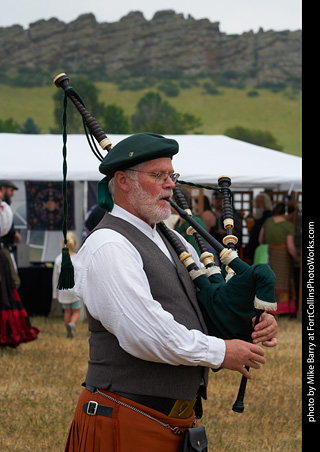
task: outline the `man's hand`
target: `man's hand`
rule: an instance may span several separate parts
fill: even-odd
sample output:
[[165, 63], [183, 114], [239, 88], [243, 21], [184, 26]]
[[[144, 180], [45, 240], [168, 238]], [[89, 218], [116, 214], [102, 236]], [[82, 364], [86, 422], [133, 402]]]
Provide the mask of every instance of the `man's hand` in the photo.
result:
[[246, 370], [244, 366], [253, 367], [251, 368], [259, 369], [261, 364], [263, 364], [267, 361], [264, 357], [264, 350], [260, 346], [240, 340], [235, 339], [233, 340], [225, 340], [226, 348], [225, 358], [221, 365], [224, 368], [237, 371], [244, 375], [246, 378], [251, 379], [252, 375]]
[[[267, 347], [273, 347], [277, 345], [277, 340], [278, 326], [275, 317], [272, 315], [267, 313], [263, 313], [260, 318], [259, 322], [254, 328], [254, 330], [251, 336], [254, 344], [263, 343], [261, 344]], [[255, 318], [252, 319], [254, 325]]]

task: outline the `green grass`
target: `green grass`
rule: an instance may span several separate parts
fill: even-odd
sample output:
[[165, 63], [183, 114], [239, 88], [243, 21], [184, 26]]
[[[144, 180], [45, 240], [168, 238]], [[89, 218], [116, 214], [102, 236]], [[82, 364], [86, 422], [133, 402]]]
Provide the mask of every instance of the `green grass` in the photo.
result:
[[[37, 340], [26, 344], [22, 344], [16, 349], [0, 348], [1, 374], [0, 399], [0, 452], [63, 452], [75, 408], [86, 373], [88, 356], [88, 334], [86, 321], [77, 325], [76, 337], [72, 340], [65, 339], [65, 331], [62, 318], [48, 318], [38, 317], [31, 319], [31, 324], [41, 329]], [[259, 371], [253, 370], [253, 379], [248, 382], [245, 400], [245, 411], [241, 414], [233, 412], [231, 408], [237, 394], [241, 378], [240, 373], [223, 370], [216, 373], [210, 372], [208, 399], [204, 404], [204, 415], [200, 423], [205, 425], [209, 443], [209, 450], [218, 450], [222, 452], [300, 452], [302, 440], [302, 383], [301, 378], [302, 356], [302, 345], [301, 322], [295, 319], [280, 318], [278, 322], [279, 328], [278, 347], [270, 349], [265, 349], [267, 362]]]
[[[203, 88], [199, 86], [194, 88], [180, 90], [180, 96], [172, 98], [161, 95], [178, 110], [184, 113], [190, 113], [201, 118], [203, 125], [199, 130], [204, 134], [223, 134], [226, 129], [231, 127], [240, 126], [251, 129], [267, 130], [273, 134], [286, 153], [302, 156], [302, 121], [301, 117], [302, 103], [302, 94], [291, 96], [289, 91], [276, 93], [266, 90], [258, 90], [260, 96], [248, 98], [247, 93], [250, 89], [219, 88], [221, 94], [217, 95], [203, 94]], [[0, 119], [6, 119], [11, 117], [22, 125], [28, 117], [32, 117], [43, 133], [49, 133], [49, 129], [54, 126], [53, 112], [54, 106], [52, 96], [56, 91], [55, 85], [37, 88], [19, 88], [0, 85]], [[100, 91], [100, 100], [106, 105], [113, 103], [120, 105], [125, 111], [126, 115], [131, 116], [134, 112], [138, 101], [149, 89], [134, 91], [119, 91], [115, 84], [100, 82], [96, 84]], [[85, 93], [79, 93], [84, 100], [85, 102]]]
[[54, 118], [53, 114], [54, 108], [54, 103], [52, 97], [55, 89], [54, 85], [46, 87], [34, 88], [25, 88], [13, 87], [0, 84], [0, 119], [6, 119], [11, 117], [20, 124], [24, 123], [28, 117], [32, 117], [35, 122], [41, 129], [41, 133], [49, 133], [49, 128], [54, 126]]

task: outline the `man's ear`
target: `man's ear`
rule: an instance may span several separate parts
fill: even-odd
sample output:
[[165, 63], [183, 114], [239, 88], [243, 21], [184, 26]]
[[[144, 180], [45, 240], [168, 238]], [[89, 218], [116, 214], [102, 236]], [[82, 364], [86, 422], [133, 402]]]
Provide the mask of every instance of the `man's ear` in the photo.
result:
[[114, 176], [117, 184], [120, 189], [127, 193], [128, 192], [129, 192], [132, 186], [132, 181], [125, 172], [121, 171], [117, 171]]

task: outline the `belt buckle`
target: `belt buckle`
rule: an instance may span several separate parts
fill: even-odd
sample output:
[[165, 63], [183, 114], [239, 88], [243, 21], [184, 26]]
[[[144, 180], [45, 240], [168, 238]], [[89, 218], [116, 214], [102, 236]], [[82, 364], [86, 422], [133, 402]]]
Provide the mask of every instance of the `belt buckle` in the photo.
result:
[[[95, 401], [89, 401], [87, 407], [87, 411], [86, 411], [88, 415], [96, 415], [96, 414], [98, 407], [98, 403]], [[91, 407], [91, 403], [93, 406], [93, 412], [91, 412], [89, 411]]]

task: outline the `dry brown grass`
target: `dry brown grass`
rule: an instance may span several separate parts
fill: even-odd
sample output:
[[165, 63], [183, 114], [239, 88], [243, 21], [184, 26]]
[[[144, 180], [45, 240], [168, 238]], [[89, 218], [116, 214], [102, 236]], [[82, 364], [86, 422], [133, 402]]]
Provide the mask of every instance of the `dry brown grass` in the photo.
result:
[[[0, 402], [0, 452], [63, 452], [67, 435], [77, 401], [86, 372], [88, 353], [88, 335], [86, 322], [80, 323], [77, 328], [77, 336], [72, 340], [66, 339], [62, 319], [32, 318], [32, 324], [42, 329], [37, 341], [21, 345], [16, 349], [0, 349], [1, 369]], [[236, 396], [241, 378], [240, 374], [223, 370], [210, 376], [209, 397], [204, 406], [205, 414], [201, 422], [206, 428], [210, 449], [222, 452], [299, 452], [301, 448], [301, 407], [302, 403], [301, 372], [301, 323], [297, 320], [279, 319], [279, 346], [274, 349], [266, 349], [267, 364], [259, 371], [254, 371], [254, 379], [248, 383], [245, 401], [245, 410], [243, 414], [234, 413], [231, 408]]]
[[297, 320], [279, 319], [279, 334], [278, 347], [271, 349], [266, 349], [267, 364], [259, 371], [252, 370], [254, 378], [248, 382], [245, 398], [245, 411], [241, 414], [233, 412], [231, 408], [236, 398], [241, 378], [238, 373], [223, 371], [211, 375], [208, 400], [205, 404], [205, 414], [202, 421], [205, 426], [210, 444], [221, 452], [298, 452], [302, 450], [302, 381], [301, 377], [302, 369], [302, 330], [301, 323]]

